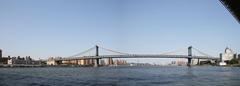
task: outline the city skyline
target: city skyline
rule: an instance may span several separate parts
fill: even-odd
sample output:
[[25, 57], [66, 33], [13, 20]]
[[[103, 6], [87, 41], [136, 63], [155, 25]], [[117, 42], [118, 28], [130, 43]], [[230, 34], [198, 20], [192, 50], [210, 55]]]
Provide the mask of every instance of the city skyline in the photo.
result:
[[240, 52], [240, 43], [238, 35], [240, 28], [239, 24], [218, 0], [214, 1], [205, 0], [197, 1], [176, 1], [173, 3], [167, 0], [149, 0], [151, 1], [143, 0], [105, 0], [97, 1], [99, 0], [79, 1], [76, 0], [72, 1], [54, 1], [56, 0], [50, 1], [45, 0], [43, 1], [32, 1], [28, 0], [24, 1], [18, 1], [16, 0], [10, 1], [0, 0], [0, 23], [1, 37], [0, 47], [3, 51], [3, 56], [11, 55], [12, 56], [31, 56], [35, 59], [41, 58], [45, 59], [51, 56], [69, 56], [85, 50], [97, 44], [113, 49], [124, 52], [133, 53], [153, 54], [171, 51], [181, 48], [187, 48], [189, 46], [193, 46], [198, 48], [213, 56], [217, 56], [224, 51], [225, 47], [230, 47], [236, 52]]

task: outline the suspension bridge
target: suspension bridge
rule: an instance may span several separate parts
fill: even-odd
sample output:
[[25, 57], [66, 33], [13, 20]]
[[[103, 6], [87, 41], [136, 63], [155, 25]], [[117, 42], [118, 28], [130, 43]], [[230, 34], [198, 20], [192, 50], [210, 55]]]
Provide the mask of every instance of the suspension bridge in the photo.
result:
[[[60, 62], [63, 61], [74, 61], [83, 60], [90, 59], [96, 68], [97, 67], [99, 66], [99, 61], [100, 59], [109, 58], [183, 58], [187, 59], [187, 65], [190, 66], [191, 64], [192, 59], [198, 59], [199, 62], [199, 59], [217, 60], [221, 59], [219, 57], [215, 57], [205, 53], [191, 46], [190, 45], [187, 49], [187, 55], [176, 55], [172, 53], [174, 53], [180, 51], [178, 50], [177, 50], [169, 52], [158, 54], [133, 54], [125, 53], [121, 52], [106, 48], [97, 45], [95, 46], [90, 48], [84, 51], [68, 57], [58, 58], [54, 58], [54, 61]], [[99, 49], [102, 49], [109, 52], [115, 53], [115, 55], [99, 55]], [[83, 55], [85, 54], [91, 51], [95, 51], [95, 55]], [[194, 50], [200, 54], [202, 55], [196, 56], [198, 55], [193, 55], [192, 51]]]

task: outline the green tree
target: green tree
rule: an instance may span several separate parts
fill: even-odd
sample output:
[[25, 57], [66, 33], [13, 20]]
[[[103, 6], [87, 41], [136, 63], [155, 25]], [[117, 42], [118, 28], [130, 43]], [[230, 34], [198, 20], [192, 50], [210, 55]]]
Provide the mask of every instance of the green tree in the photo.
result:
[[238, 60], [236, 59], [232, 59], [232, 61], [231, 59], [229, 63], [232, 64], [238, 64]]

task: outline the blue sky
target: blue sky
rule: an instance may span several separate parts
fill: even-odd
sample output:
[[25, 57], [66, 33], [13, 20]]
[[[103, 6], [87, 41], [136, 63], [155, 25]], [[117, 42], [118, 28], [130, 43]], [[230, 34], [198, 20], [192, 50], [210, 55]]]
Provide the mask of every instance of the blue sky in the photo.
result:
[[4, 51], [3, 55], [5, 56], [9, 55], [14, 56], [25, 56], [29, 55], [35, 58], [46, 58], [50, 56], [70, 56], [74, 54], [85, 50], [97, 44], [109, 48], [124, 52], [133, 53], [159, 53], [174, 50], [181, 48], [186, 48], [191, 45], [211, 55], [216, 56], [228, 46], [237, 52], [240, 52], [240, 41], [239, 39], [240, 25], [224, 7], [218, 0], [20, 0], [0, 0], [0, 48]]

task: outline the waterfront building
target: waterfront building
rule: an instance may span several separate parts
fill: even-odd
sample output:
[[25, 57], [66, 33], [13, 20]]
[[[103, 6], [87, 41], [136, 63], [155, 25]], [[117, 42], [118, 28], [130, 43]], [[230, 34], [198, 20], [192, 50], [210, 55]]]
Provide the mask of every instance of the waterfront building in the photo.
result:
[[70, 64], [73, 65], [77, 65], [78, 64], [77, 60], [70, 60]]
[[113, 65], [113, 59], [112, 58], [108, 58], [107, 61], [107, 65]]
[[102, 65], [106, 65], [105, 61], [103, 59], [101, 60], [100, 61], [101, 66]]
[[2, 54], [2, 50], [0, 48], [0, 64], [7, 64], [8, 62], [9, 57], [10, 58], [10, 56], [8, 57], [3, 57]]
[[85, 65], [85, 61], [82, 59], [80, 60], [78, 60], [79, 65]]
[[89, 65], [93, 65], [94, 64], [93, 60], [94, 61], [93, 59], [89, 59]]
[[[64, 65], [92, 65], [92, 61], [91, 63], [92, 59], [81, 59], [79, 60], [63, 60], [62, 63]], [[52, 63], [53, 65], [53, 61], [51, 61]]]
[[224, 55], [223, 53], [222, 61], [229, 61], [233, 59], [234, 58], [234, 54], [233, 50], [227, 47], [225, 50]]
[[238, 62], [240, 65], [240, 54], [238, 54]]
[[2, 54], [2, 50], [0, 48], [0, 64], [7, 64], [8, 58], [7, 57], [3, 57]]
[[53, 57], [50, 57], [47, 61], [47, 65], [59, 65], [59, 61], [58, 63], [56, 60], [55, 61]]
[[221, 52], [220, 57], [221, 63], [220, 61], [219, 65], [225, 65], [229, 63], [229, 61], [235, 58], [236, 58], [236, 53], [233, 53], [235, 52], [231, 49], [227, 47], [224, 52], [223, 55]]
[[[215, 60], [201, 59], [192, 59], [191, 64], [192, 65], [208, 65], [216, 62], [213, 61]], [[179, 66], [183, 66], [187, 65], [187, 61], [184, 59], [176, 59], [176, 60], [171, 62], [169, 65]]]
[[7, 64], [8, 63], [8, 59], [10, 59], [6, 57], [2, 57], [1, 59], [0, 57], [0, 64]]
[[58, 65], [58, 63], [54, 60], [48, 60], [47, 63], [47, 65]]
[[23, 57], [21, 58], [20, 56], [16, 57], [12, 57], [11, 59], [11, 56], [5, 57], [2, 56], [2, 51], [0, 48], [0, 64], [7, 64], [11, 65], [18, 64], [33, 65], [38, 65], [42, 64], [42, 61], [38, 60], [37, 62], [37, 60], [33, 60], [30, 56]]
[[0, 58], [2, 58], [2, 50], [0, 48]]
[[69, 60], [66, 60], [62, 61], [62, 64], [70, 64], [70, 61]]
[[85, 59], [84, 62], [85, 60], [85, 65], [91, 65], [90, 62], [91, 64], [90, 59]]
[[8, 60], [7, 64], [13, 65], [14, 64], [20, 64], [33, 65], [38, 65], [42, 63], [39, 61], [35, 61], [29, 56], [24, 57], [26, 58], [22, 58], [19, 56], [17, 57], [13, 57], [9, 59]]
[[170, 65], [174, 65], [179, 66], [187, 65], [187, 62], [185, 61], [180, 60], [176, 61], [172, 61]]
[[114, 65], [127, 65], [127, 61], [125, 60], [115, 60], [114, 63]]

